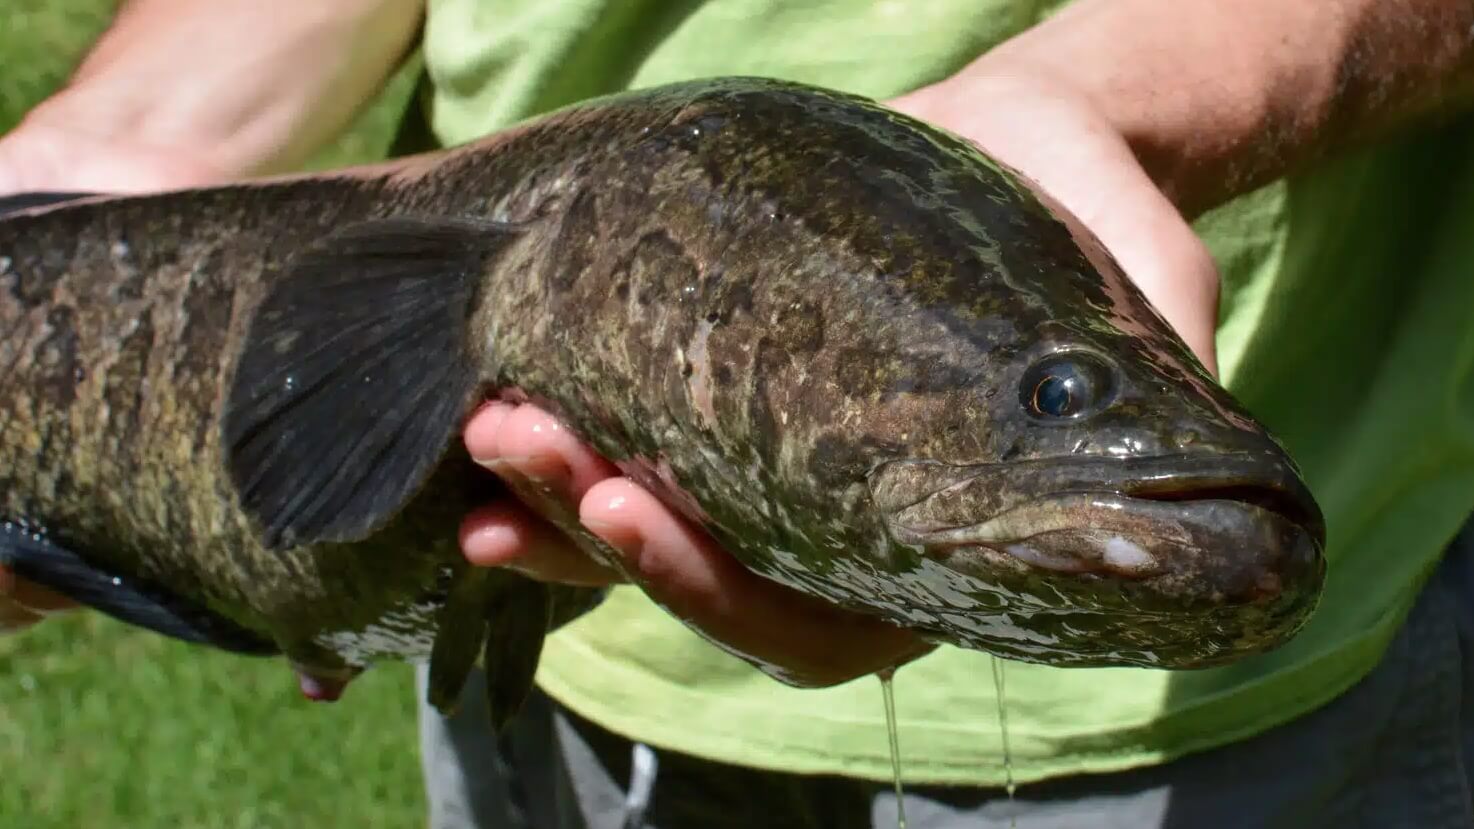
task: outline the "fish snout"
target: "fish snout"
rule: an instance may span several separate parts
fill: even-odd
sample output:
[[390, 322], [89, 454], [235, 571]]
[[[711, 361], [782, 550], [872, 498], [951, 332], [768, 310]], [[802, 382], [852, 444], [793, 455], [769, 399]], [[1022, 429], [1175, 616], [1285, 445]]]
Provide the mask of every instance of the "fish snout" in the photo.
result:
[[[1098, 664], [1155, 664], [1162, 667], [1192, 667], [1275, 646], [1301, 627], [1315, 605], [1324, 582], [1324, 521], [1314, 499], [1286, 458], [1270, 453], [1121, 459], [1102, 458], [981, 465], [968, 469], [924, 462], [897, 462], [873, 478], [871, 489], [892, 539], [982, 590], [1027, 598], [1033, 606], [1073, 615], [1072, 629], [1092, 629], [1091, 641], [1075, 642], [1072, 658], [1090, 663], [1092, 650], [1150, 655], [1150, 659], [1103, 658]], [[1181, 637], [1196, 641], [1182, 653]]]

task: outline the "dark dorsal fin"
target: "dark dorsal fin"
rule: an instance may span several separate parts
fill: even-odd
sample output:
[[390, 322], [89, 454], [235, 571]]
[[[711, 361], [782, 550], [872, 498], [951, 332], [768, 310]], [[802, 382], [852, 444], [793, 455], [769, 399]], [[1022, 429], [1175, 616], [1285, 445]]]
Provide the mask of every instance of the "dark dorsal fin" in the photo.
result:
[[123, 622], [190, 643], [207, 644], [232, 652], [253, 655], [277, 654], [277, 648], [270, 640], [206, 608], [187, 601], [143, 580], [128, 577], [90, 563], [82, 556], [56, 543], [43, 534], [17, 522], [0, 522], [0, 562], [21, 577]]
[[0, 218], [10, 213], [67, 202], [99, 195], [95, 193], [77, 192], [29, 192], [0, 196]]
[[245, 510], [261, 524], [267, 546], [280, 549], [307, 543], [358, 541], [379, 528], [417, 492], [443, 456], [471, 406], [480, 380], [480, 343], [473, 343], [469, 327], [488, 262], [517, 232], [506, 224], [394, 217], [349, 225], [291, 261], [284, 272], [269, 277], [269, 287], [251, 322], [222, 419], [229, 472]]

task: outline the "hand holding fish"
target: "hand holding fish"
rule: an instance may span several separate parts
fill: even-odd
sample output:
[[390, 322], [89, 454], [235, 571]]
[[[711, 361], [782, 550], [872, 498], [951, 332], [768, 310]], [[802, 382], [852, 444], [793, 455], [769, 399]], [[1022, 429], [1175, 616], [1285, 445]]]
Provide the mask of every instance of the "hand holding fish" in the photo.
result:
[[461, 530], [463, 551], [472, 562], [484, 566], [507, 566], [542, 580], [584, 585], [600, 585], [626, 581], [625, 572], [656, 601], [726, 647], [735, 650], [789, 684], [819, 686], [839, 683], [908, 661], [935, 648], [913, 632], [861, 614], [847, 612], [751, 573], [710, 538], [627, 478], [545, 412], [532, 405], [515, 406], [498, 402], [482, 407], [467, 424], [464, 442], [474, 458], [511, 483], [524, 478], [552, 488], [563, 501], [575, 506], [583, 525], [623, 555], [624, 573], [598, 563], [577, 550], [558, 530], [512, 501], [497, 501], [469, 515]]
[[[824, 685], [846, 681], [927, 653], [933, 647], [915, 634], [804, 596], [744, 569], [712, 539], [634, 483], [538, 407], [493, 403], [476, 412], [465, 430], [465, 443], [474, 458], [506, 479], [525, 478], [554, 488], [592, 531], [624, 555], [624, 568], [655, 600], [708, 635], [793, 683]], [[963, 74], [889, 103], [892, 107], [963, 135], [1033, 179], [1090, 227], [1211, 371], [1215, 369], [1213, 343], [1217, 306], [1217, 273], [1211, 257], [1178, 210], [1149, 177], [1120, 133], [1081, 95], [1040, 78], [988, 70]], [[585, 556], [558, 531], [517, 503], [499, 502], [472, 513], [462, 527], [462, 550], [476, 565], [509, 567], [543, 580], [583, 585], [623, 582], [626, 576]]]
[[1043, 74], [1010, 66], [1007, 57], [985, 58], [961, 74], [889, 102], [896, 109], [959, 134], [984, 148], [991, 156], [1019, 170], [1039, 184], [1045, 196], [1058, 201], [1100, 241], [1211, 372], [1217, 373], [1214, 337], [1217, 321], [1218, 273], [1209, 252], [1188, 224], [1180, 208], [1143, 166], [1114, 117], [1080, 91]]

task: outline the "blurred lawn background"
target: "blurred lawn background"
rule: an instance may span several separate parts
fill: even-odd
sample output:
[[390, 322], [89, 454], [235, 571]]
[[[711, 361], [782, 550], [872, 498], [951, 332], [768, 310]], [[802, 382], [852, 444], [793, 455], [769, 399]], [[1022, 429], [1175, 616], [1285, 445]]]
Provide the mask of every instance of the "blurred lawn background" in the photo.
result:
[[[301, 699], [290, 671], [278, 660], [260, 661], [208, 652], [130, 629], [94, 614], [75, 614], [23, 635], [0, 638], [0, 827], [11, 829], [71, 829], [193, 827], [260, 829], [280, 827], [416, 827], [424, 824], [414, 719], [412, 674], [405, 665], [380, 666], [359, 679], [337, 706], [312, 705]], [[61, 84], [112, 15], [117, 0], [0, 0], [0, 134], [12, 127], [26, 110]], [[413, 86], [413, 75], [406, 71], [344, 137], [312, 163], [316, 168], [382, 155]]]

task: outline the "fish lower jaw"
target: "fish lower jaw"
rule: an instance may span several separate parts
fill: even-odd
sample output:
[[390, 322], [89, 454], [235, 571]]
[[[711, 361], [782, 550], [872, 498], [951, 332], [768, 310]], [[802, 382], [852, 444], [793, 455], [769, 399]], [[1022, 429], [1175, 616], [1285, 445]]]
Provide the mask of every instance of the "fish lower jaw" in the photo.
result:
[[1165, 572], [1161, 554], [1152, 548], [1190, 542], [1182, 528], [1169, 521], [1145, 519], [1138, 511], [1128, 508], [1132, 499], [1113, 493], [1076, 493], [1023, 503], [980, 523], [955, 527], [908, 527], [901, 516], [891, 524], [892, 534], [901, 542], [920, 546], [928, 557], [949, 559], [1004, 556], [1026, 567], [1067, 574], [1094, 573], [1132, 579], [1148, 578]]

